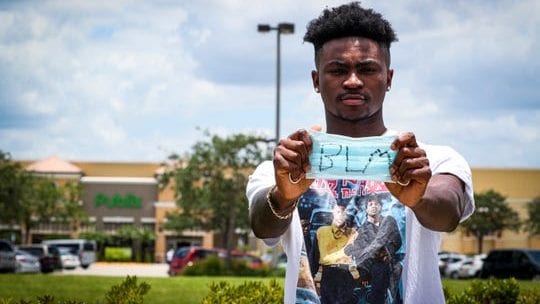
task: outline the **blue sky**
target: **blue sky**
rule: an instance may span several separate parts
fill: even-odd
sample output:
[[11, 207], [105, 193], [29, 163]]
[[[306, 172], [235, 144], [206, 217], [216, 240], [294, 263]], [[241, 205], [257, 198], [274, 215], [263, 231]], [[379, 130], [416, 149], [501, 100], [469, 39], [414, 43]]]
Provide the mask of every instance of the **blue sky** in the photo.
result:
[[[257, 33], [257, 23], [294, 22], [296, 27], [294, 35], [282, 35], [281, 135], [286, 135], [298, 128], [324, 123], [322, 104], [311, 83], [310, 72], [313, 68], [312, 45], [301, 42], [306, 24], [327, 6], [332, 7], [344, 1], [249, 1], [227, 0], [177, 1], [0, 1], [0, 150], [10, 152], [15, 159], [39, 159], [54, 155], [69, 160], [112, 161], [163, 161], [171, 153], [185, 153], [202, 135], [201, 128], [217, 134], [249, 133], [272, 137], [275, 133], [275, 77], [276, 33]], [[388, 17], [400, 39], [392, 47], [392, 65], [395, 71], [392, 90], [387, 95], [384, 106], [386, 125], [395, 130], [414, 131], [422, 142], [450, 145], [463, 154], [472, 167], [540, 167], [540, 14], [540, 1], [363, 1], [364, 6], [371, 7]]]

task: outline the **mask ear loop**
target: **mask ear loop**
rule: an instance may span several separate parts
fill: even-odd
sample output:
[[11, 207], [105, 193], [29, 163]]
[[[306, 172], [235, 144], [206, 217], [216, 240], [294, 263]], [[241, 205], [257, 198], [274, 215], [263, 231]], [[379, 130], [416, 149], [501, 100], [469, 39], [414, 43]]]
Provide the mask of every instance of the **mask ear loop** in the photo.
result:
[[297, 180], [293, 180], [290, 173], [288, 173], [288, 178], [290, 183], [293, 184], [298, 184], [302, 179], [301, 175]]
[[403, 187], [405, 187], [409, 185], [410, 184], [410, 180], [405, 183], [403, 183], [398, 180], [396, 183]]

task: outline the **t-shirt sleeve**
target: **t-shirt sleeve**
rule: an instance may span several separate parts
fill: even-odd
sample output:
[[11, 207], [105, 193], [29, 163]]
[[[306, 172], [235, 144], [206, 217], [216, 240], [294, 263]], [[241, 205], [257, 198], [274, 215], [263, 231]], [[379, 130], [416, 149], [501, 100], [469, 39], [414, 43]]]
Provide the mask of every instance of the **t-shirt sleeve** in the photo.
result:
[[260, 164], [249, 178], [246, 188], [246, 193], [250, 207], [254, 200], [261, 191], [268, 191], [268, 188], [275, 184], [274, 172], [273, 165], [271, 161], [265, 161]]
[[[249, 178], [246, 188], [246, 195], [248, 199], [249, 208], [257, 197], [261, 197], [262, 193], [268, 191], [269, 188], [275, 184], [274, 170], [273, 165], [271, 161], [265, 161], [260, 164]], [[269, 238], [267, 239], [263, 239], [264, 243], [269, 246], [275, 246], [279, 242], [280, 238]]]
[[450, 147], [446, 146], [423, 145], [422, 148], [424, 148], [428, 157], [433, 175], [438, 174], [451, 174], [459, 178], [465, 184], [465, 198], [466, 202], [464, 211], [460, 221], [462, 222], [470, 216], [473, 212], [475, 207], [474, 200], [474, 195], [471, 170], [467, 162], [460, 154]]

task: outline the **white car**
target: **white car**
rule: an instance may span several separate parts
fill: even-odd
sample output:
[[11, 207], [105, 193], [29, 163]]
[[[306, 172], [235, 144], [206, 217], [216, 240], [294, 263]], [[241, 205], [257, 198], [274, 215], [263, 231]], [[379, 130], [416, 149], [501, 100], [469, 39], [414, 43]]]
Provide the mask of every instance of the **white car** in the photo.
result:
[[447, 261], [444, 273], [444, 276], [454, 279], [458, 279], [459, 277], [459, 271], [463, 264], [470, 260], [471, 258], [464, 255], [460, 255], [451, 258]]
[[25, 251], [16, 249], [16, 266], [15, 273], [41, 273], [41, 268], [40, 263], [38, 258]]
[[80, 266], [81, 265], [79, 257], [75, 254], [73, 254], [70, 248], [64, 247], [57, 247], [59, 251], [60, 255], [61, 263], [63, 269], [74, 269]]
[[484, 254], [480, 254], [472, 257], [462, 264], [459, 270], [458, 271], [458, 277], [461, 278], [468, 278], [479, 277], [482, 267], [483, 263], [483, 259], [488, 255]]
[[458, 278], [457, 272], [461, 266], [461, 265], [467, 258], [465, 255], [454, 252], [439, 252], [439, 269], [442, 276], [454, 278]]

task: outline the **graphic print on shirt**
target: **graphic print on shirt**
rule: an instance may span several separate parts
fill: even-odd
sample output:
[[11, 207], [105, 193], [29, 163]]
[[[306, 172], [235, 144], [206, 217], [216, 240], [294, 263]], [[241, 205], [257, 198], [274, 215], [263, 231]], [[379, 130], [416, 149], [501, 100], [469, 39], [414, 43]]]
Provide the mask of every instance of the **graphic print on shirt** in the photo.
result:
[[[373, 304], [402, 303], [401, 281], [402, 263], [405, 252], [405, 207], [389, 193], [384, 183], [375, 181], [333, 180], [317, 179], [301, 198], [298, 207], [304, 240], [297, 293], [297, 303], [348, 303], [355, 304], [366, 303]], [[314, 284], [306, 284], [306, 278], [310, 274]], [[316, 292], [318, 299], [305, 296]]]

